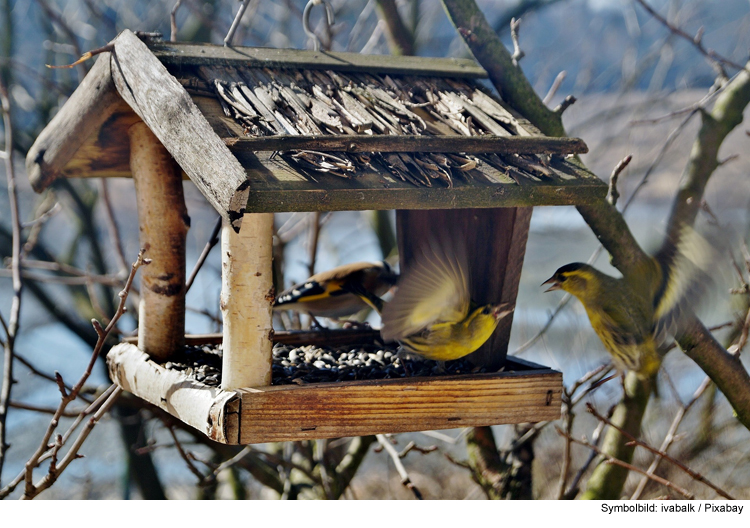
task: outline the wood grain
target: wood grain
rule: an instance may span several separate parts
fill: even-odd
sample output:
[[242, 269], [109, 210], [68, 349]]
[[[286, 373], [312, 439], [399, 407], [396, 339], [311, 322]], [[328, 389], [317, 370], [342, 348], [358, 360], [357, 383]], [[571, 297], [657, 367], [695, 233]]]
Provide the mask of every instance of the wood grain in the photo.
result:
[[263, 137], [225, 138], [224, 141], [232, 152], [243, 151], [253, 152], [295, 150], [313, 150], [329, 152], [444, 152], [462, 153], [551, 154], [581, 154], [589, 151], [583, 140], [576, 138], [561, 138], [506, 136], [474, 136], [470, 137], [454, 136], [383, 135], [369, 136], [365, 135], [353, 136], [314, 135], [310, 136], [269, 136]]
[[176, 67], [186, 67], [200, 65], [228, 64], [237, 67], [262, 68], [300, 68], [369, 73], [400, 73], [414, 75], [439, 75], [464, 78], [486, 78], [486, 71], [472, 60], [465, 59], [380, 55], [370, 55], [355, 53], [266, 48], [226, 47], [207, 44], [175, 43], [160, 42], [149, 44], [152, 53], [165, 65]]
[[75, 156], [81, 145], [98, 132], [101, 126], [120, 108], [121, 98], [116, 90], [111, 78], [109, 53], [104, 53], [98, 59], [80, 85], [56, 115], [39, 135], [27, 154], [26, 161], [27, 175], [34, 190], [39, 193], [46, 188], [61, 175], [68, 162]]
[[228, 149], [215, 133], [182, 86], [153, 55], [145, 44], [130, 31], [124, 30], [114, 41], [115, 48], [111, 58], [111, 71], [117, 91], [149, 127], [207, 199], [229, 224], [238, 232], [247, 199], [247, 183], [244, 170]]
[[301, 386], [277, 386], [259, 389], [240, 389], [241, 404], [239, 437], [241, 444], [366, 435], [380, 433], [394, 433], [474, 426], [554, 420], [560, 417], [562, 375], [558, 372], [545, 370], [519, 373], [504, 373], [321, 384]]

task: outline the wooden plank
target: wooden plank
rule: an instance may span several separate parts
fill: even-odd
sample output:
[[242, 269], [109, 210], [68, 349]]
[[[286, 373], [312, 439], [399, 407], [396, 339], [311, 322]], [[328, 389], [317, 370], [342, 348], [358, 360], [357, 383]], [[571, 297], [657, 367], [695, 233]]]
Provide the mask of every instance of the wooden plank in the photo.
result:
[[379, 135], [340, 136], [325, 135], [238, 137], [225, 138], [224, 142], [232, 152], [241, 151], [248, 152], [300, 150], [312, 150], [328, 152], [431, 152], [480, 154], [485, 153], [528, 154], [580, 154], [588, 152], [588, 146], [579, 138], [567, 138], [506, 136], [474, 136], [470, 137], [454, 136]]
[[199, 65], [225, 65], [237, 67], [262, 68], [303, 68], [368, 73], [380, 73], [422, 75], [435, 75], [465, 78], [487, 78], [487, 72], [472, 60], [465, 59], [380, 55], [370, 55], [355, 53], [266, 48], [228, 47], [206, 44], [159, 42], [149, 43], [150, 50], [163, 64], [175, 67]]
[[474, 426], [554, 420], [560, 418], [562, 375], [558, 371], [535, 371], [370, 381], [269, 387], [258, 389], [241, 389], [237, 391], [241, 398], [240, 439], [241, 444], [392, 433]]
[[[279, 343], [289, 345], [306, 345], [310, 344], [330, 346], [337, 346], [351, 344], [371, 343], [373, 340], [381, 338], [379, 330], [369, 329], [322, 329], [320, 330], [290, 331], [277, 331], [273, 333], [273, 344]], [[185, 334], [185, 346], [217, 345], [223, 343], [223, 334], [219, 333], [212, 334]], [[137, 336], [123, 338], [122, 342], [137, 344]]]
[[248, 185], [243, 168], [216, 134], [180, 84], [152, 54], [146, 45], [131, 32], [125, 29], [114, 41], [114, 51], [111, 55], [111, 71], [117, 91], [149, 127], [207, 199], [219, 213], [237, 232], [240, 228], [242, 216], [247, 199]]
[[113, 347], [107, 355], [107, 360], [110, 377], [117, 385], [169, 413], [219, 442], [234, 444], [238, 443], [237, 435], [231, 436], [227, 429], [227, 404], [236, 398], [234, 391], [224, 391], [216, 387], [210, 387], [186, 376], [183, 372], [166, 368], [150, 360], [149, 356], [132, 344], [122, 343]]
[[112, 81], [109, 53], [103, 53], [66, 103], [39, 135], [27, 154], [26, 161], [27, 175], [34, 190], [39, 193], [46, 188], [61, 175], [62, 171], [79, 149], [82, 143], [98, 132], [102, 125], [118, 110], [121, 99]]
[[[438, 240], [452, 239], [462, 241], [468, 254], [471, 299], [479, 305], [504, 303], [515, 307], [516, 296], [510, 294], [506, 278], [506, 269], [516, 265], [510, 262], [511, 252], [518, 259], [518, 252], [512, 252], [513, 244], [514, 225], [517, 219], [517, 208], [506, 208], [438, 210], [397, 210], [396, 215], [401, 270], [408, 270], [425, 240], [434, 238]], [[512, 314], [504, 319], [487, 342], [469, 357], [474, 363], [496, 369], [503, 365], [506, 356], [512, 318]], [[507, 276], [511, 282], [519, 277]], [[520, 257], [522, 263], [523, 255], [522, 251]]]
[[222, 285], [220, 306], [223, 320], [222, 388], [226, 390], [240, 387], [270, 385], [272, 377], [272, 306], [275, 298], [272, 277], [273, 214], [247, 214], [243, 221], [243, 229], [237, 234], [226, 222], [222, 229], [221, 255], [222, 259]]
[[189, 224], [179, 168], [170, 155], [144, 122], [140, 121], [128, 129], [130, 141], [131, 165], [137, 198], [140, 247], [147, 249], [146, 257], [152, 262], [141, 270], [138, 347], [159, 361], [166, 361], [175, 351], [184, 346], [185, 318], [186, 238]]

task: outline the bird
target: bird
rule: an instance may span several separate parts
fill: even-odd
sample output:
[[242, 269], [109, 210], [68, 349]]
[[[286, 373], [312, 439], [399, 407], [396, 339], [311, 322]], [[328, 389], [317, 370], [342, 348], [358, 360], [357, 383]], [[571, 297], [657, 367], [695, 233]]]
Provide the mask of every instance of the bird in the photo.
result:
[[344, 265], [316, 274], [299, 284], [295, 285], [278, 295], [274, 303], [274, 310], [283, 310], [287, 309], [307, 313], [315, 317], [341, 318], [350, 316], [366, 308], [368, 304], [364, 299], [378, 299], [396, 284], [398, 275], [386, 261], [380, 262], [358, 262]]
[[712, 281], [708, 271], [716, 263], [718, 249], [689, 226], [683, 226], [675, 239], [667, 238], [658, 252], [648, 258], [637, 271], [621, 278], [612, 277], [587, 264], [578, 262], [561, 266], [543, 285], [551, 285], [546, 291], [562, 290], [576, 297], [584, 306], [592, 327], [611, 356], [618, 373], [633, 371], [641, 380], [656, 376], [672, 338], [682, 328], [690, 313], [690, 309], [708, 290]]
[[470, 301], [470, 280], [466, 254], [458, 243], [442, 243], [432, 240], [417, 250], [411, 265], [401, 277], [392, 300], [382, 308], [382, 322], [381, 335], [386, 342], [398, 341], [405, 352], [414, 353], [426, 359], [442, 362], [463, 357], [476, 350], [490, 338], [501, 319], [513, 311], [508, 303], [478, 306]]

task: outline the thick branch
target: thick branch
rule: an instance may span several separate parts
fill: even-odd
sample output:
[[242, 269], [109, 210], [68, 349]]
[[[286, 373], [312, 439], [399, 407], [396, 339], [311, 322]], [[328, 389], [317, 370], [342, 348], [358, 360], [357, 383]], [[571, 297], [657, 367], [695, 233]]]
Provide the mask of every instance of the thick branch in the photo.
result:
[[377, 0], [378, 16], [385, 22], [387, 30], [386, 34], [391, 54], [396, 55], [414, 55], [414, 36], [404, 22], [399, 13], [395, 0]]
[[586, 499], [606, 500], [619, 498], [629, 471], [625, 466], [606, 463], [609, 458], [615, 458], [627, 463], [631, 463], [635, 446], [627, 445], [629, 438], [622, 432], [625, 431], [636, 438], [639, 434], [641, 422], [652, 391], [654, 380], [641, 380], [632, 372], [626, 376], [624, 387], [625, 391], [622, 399], [615, 409], [611, 422], [619, 428], [609, 427], [606, 434], [601, 448], [602, 456], [588, 481], [586, 490], [581, 498]]
[[561, 116], [549, 109], [536, 94], [531, 84], [519, 68], [514, 65], [512, 57], [473, 0], [442, 0], [449, 17], [476, 59], [487, 71], [490, 79], [497, 89], [503, 100], [529, 120], [545, 134], [551, 136], [564, 136], [565, 132], [562, 123]]

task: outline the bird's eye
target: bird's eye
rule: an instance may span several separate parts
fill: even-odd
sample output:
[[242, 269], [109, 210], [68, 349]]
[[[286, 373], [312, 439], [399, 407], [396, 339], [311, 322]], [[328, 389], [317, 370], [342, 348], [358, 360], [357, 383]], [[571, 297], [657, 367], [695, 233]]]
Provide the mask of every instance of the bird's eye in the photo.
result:
[[482, 313], [486, 315], [490, 314], [490, 307], [485, 307], [482, 311]]

